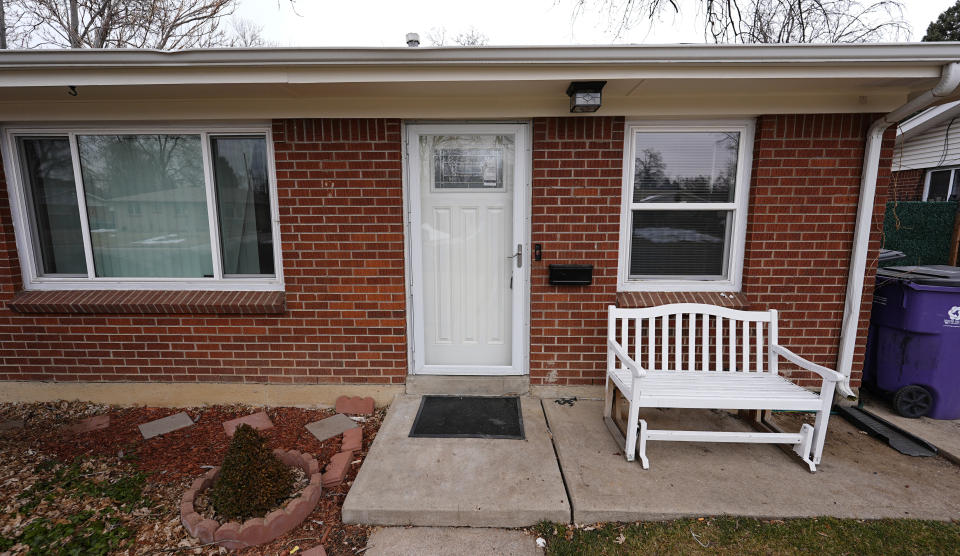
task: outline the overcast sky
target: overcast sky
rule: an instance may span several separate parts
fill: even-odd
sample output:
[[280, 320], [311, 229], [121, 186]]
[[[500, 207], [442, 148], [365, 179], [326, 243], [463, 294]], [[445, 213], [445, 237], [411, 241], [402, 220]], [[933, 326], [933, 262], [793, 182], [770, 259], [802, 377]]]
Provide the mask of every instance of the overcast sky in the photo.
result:
[[[448, 0], [296, 0], [297, 16], [291, 9], [288, 0], [240, 0], [239, 15], [263, 25], [265, 37], [281, 46], [403, 46], [406, 32], [419, 32], [424, 45], [429, 44], [425, 37], [433, 28], [446, 28], [448, 35], [454, 35], [473, 27], [488, 36], [490, 45], [650, 43], [704, 43], [702, 21], [697, 16], [698, 0], [681, 0], [681, 8], [688, 8], [678, 17], [668, 14], [652, 25], [640, 25], [615, 42], [606, 17], [600, 14], [586, 13], [574, 20], [572, 16], [575, 0], [474, 0], [469, 2]], [[919, 41], [930, 22], [956, 0], [904, 0], [906, 18], [913, 28], [911, 40]]]

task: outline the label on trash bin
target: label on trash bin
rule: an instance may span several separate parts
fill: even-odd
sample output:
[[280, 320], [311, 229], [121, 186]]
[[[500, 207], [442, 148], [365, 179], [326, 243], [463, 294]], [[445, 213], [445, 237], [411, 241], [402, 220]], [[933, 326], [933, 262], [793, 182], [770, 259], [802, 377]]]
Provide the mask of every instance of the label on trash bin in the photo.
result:
[[954, 306], [947, 312], [948, 319], [944, 319], [944, 326], [949, 327], [960, 327], [960, 306]]

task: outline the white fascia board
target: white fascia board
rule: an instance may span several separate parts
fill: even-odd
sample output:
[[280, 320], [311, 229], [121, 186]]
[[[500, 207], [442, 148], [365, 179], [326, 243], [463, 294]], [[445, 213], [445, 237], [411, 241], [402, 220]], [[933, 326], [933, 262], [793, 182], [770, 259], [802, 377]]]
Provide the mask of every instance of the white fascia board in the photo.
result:
[[56, 69], [41, 67], [6, 70], [0, 88], [67, 86], [138, 86], [161, 85], [383, 83], [455, 83], [532, 81], [698, 79], [708, 80], [763, 79], [822, 79], [827, 81], [858, 79], [869, 81], [892, 79], [921, 80], [936, 80], [940, 73], [940, 65], [884, 66], [876, 64], [850, 66], [780, 65], [765, 67], [710, 64], [698, 66], [630, 66], [619, 64], [604, 66], [554, 66], [532, 65], [510, 67], [494, 65], [464, 66], [419, 66], [404, 69], [396, 66], [264, 67], [197, 67], [170, 68], [162, 66], [151, 68], [68, 67]]
[[1, 85], [8, 87], [97, 84], [145, 85], [163, 83], [293, 83], [300, 82], [502, 80], [518, 79], [661, 78], [677, 77], [714, 78], [758, 77], [779, 78], [834, 78], [839, 76], [873, 78], [937, 78], [942, 64], [960, 60], [960, 43], [907, 43], [901, 44], [813, 45], [697, 45], [547, 46], [448, 48], [308, 48], [220, 49], [171, 51], [111, 49], [95, 50], [28, 50], [0, 52], [0, 68], [6, 72]]

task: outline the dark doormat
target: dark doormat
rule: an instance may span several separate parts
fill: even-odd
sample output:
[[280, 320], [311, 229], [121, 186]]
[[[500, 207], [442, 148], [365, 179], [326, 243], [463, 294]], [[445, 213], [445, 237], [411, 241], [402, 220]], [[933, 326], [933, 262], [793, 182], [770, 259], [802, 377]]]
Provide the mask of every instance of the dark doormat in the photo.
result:
[[525, 439], [521, 412], [520, 399], [516, 397], [439, 396], [424, 396], [409, 436], [414, 437], [447, 438], [478, 438]]

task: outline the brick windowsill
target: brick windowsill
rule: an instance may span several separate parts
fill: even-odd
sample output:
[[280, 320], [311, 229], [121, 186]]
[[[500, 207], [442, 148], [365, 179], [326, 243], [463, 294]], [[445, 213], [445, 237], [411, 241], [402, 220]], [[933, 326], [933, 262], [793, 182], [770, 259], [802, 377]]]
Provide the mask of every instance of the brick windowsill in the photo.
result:
[[61, 291], [20, 291], [6, 304], [10, 310], [21, 313], [118, 314], [281, 314], [285, 312], [285, 294], [281, 291], [170, 291], [139, 290], [65, 290]]
[[750, 303], [742, 293], [736, 292], [617, 292], [617, 306], [623, 308], [643, 308], [675, 303], [698, 303], [722, 306], [728, 308], [745, 310], [750, 309]]

